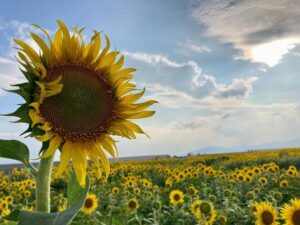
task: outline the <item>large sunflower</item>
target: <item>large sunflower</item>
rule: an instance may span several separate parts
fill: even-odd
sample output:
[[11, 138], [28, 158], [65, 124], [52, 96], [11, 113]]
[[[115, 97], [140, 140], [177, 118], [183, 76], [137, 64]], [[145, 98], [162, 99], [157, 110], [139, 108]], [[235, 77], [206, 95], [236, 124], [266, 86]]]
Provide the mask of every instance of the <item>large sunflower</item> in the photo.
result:
[[21, 40], [13, 39], [19, 46], [18, 50], [19, 61], [24, 68], [22, 72], [28, 81], [14, 86], [19, 88], [13, 91], [23, 97], [27, 101], [18, 110], [10, 115], [20, 117], [19, 122], [29, 123], [28, 133], [43, 142], [42, 157], [46, 158], [52, 156], [57, 149], [61, 149], [60, 163], [56, 175], [62, 174], [71, 159], [72, 161], [76, 176], [81, 186], [85, 186], [85, 182], [87, 162], [86, 158], [92, 160], [98, 167], [98, 176], [101, 177], [101, 169], [99, 163], [99, 158], [102, 164], [107, 177], [111, 168], [104, 150], [113, 156], [118, 156], [115, 142], [110, 135], [116, 135], [132, 139], [136, 138], [136, 133], [144, 134], [143, 130], [129, 119], [138, 119], [152, 116], [155, 111], [144, 111], [148, 107], [157, 102], [153, 100], [140, 103], [136, 103], [144, 94], [145, 89], [139, 92], [131, 93], [137, 90], [135, 85], [130, 82], [134, 68], [122, 68], [124, 60], [123, 56], [118, 57], [119, 52], [110, 50], [110, 41], [105, 35], [106, 45], [101, 49], [101, 34], [96, 30], [87, 45], [84, 41], [83, 36], [84, 29], [73, 28], [71, 33], [62, 21], [57, 21], [59, 27], [52, 40], [47, 31], [36, 25], [47, 38], [47, 43], [35, 33], [30, 34], [41, 50], [38, 52]]
[[262, 203], [257, 203], [255, 204], [256, 208], [256, 212], [254, 212], [254, 216], [256, 217], [256, 225], [278, 225], [277, 218], [277, 212], [276, 210], [270, 203], [266, 202], [260, 202]]
[[296, 198], [291, 200], [291, 205], [289, 204], [285, 204], [282, 209], [281, 212], [281, 216], [285, 221], [284, 225], [300, 225], [300, 199], [299, 199]]

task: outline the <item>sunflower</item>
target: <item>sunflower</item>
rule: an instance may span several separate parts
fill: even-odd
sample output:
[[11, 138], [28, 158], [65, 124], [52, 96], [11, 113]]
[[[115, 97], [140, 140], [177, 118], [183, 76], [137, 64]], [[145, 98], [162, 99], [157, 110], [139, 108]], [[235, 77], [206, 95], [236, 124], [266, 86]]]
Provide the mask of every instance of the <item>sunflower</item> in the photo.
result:
[[184, 201], [184, 195], [182, 191], [178, 190], [174, 190], [170, 192], [169, 197], [171, 204], [176, 205], [180, 203], [183, 203]]
[[291, 204], [285, 204], [282, 209], [281, 212], [281, 216], [285, 221], [285, 225], [300, 225], [300, 199], [299, 199], [296, 198], [291, 200]]
[[19, 39], [13, 39], [18, 45], [18, 60], [23, 67], [22, 72], [27, 80], [27, 82], [15, 85], [18, 89], [10, 91], [22, 96], [27, 101], [14, 112], [8, 115], [21, 118], [17, 122], [29, 123], [29, 128], [24, 132], [44, 143], [41, 151], [43, 159], [53, 155], [58, 148], [61, 152], [60, 161], [56, 176], [60, 175], [66, 168], [71, 159], [77, 179], [81, 186], [85, 186], [87, 158], [93, 161], [97, 167], [97, 178], [101, 177], [102, 170], [99, 163], [100, 159], [107, 178], [110, 170], [110, 165], [104, 150], [114, 157], [118, 156], [115, 141], [110, 135], [115, 135], [135, 140], [137, 133], [145, 134], [141, 128], [130, 120], [151, 117], [155, 112], [144, 110], [158, 101], [150, 100], [140, 103], [136, 102], [144, 95], [145, 89], [137, 93], [135, 84], [130, 82], [134, 68], [123, 68], [124, 58], [116, 51], [109, 51], [110, 47], [109, 37], [105, 36], [106, 45], [101, 49], [101, 33], [96, 31], [88, 43], [84, 42], [83, 33], [84, 29], [73, 28], [71, 33], [62, 21], [57, 21], [59, 27], [52, 39], [44, 28], [34, 25], [44, 33], [48, 40], [47, 43], [35, 33], [30, 34], [41, 50], [37, 53], [31, 46]]
[[[200, 224], [210, 225], [214, 224], [217, 215], [215, 210], [213, 206], [210, 202], [206, 201], [201, 201], [199, 200], [198, 204], [200, 204], [198, 209], [197, 210], [196, 209], [194, 214], [195, 216], [198, 220]], [[195, 205], [197, 204], [194, 201]]]
[[260, 202], [262, 203], [257, 203], [255, 204], [256, 208], [256, 212], [254, 212], [254, 216], [256, 217], [256, 225], [278, 225], [277, 218], [277, 212], [276, 210], [270, 203], [266, 202]]
[[198, 191], [194, 186], [190, 186], [188, 189], [188, 194], [192, 196], [196, 195]]
[[132, 200], [131, 198], [128, 202], [127, 206], [130, 212], [131, 211], [132, 211], [139, 208], [139, 206], [138, 202], [134, 197]]
[[95, 194], [89, 194], [87, 197], [83, 206], [81, 209], [81, 211], [82, 211], [86, 214], [90, 214], [94, 212], [97, 209], [98, 205], [98, 200]]
[[191, 206], [191, 210], [194, 215], [197, 215], [199, 213], [200, 207], [200, 206], [202, 202], [200, 199], [198, 199], [194, 201]]
[[288, 181], [284, 179], [285, 180], [280, 181], [280, 187], [287, 187], [288, 185]]
[[112, 190], [112, 193], [115, 194], [119, 194], [120, 193], [120, 189], [118, 187], [114, 187]]
[[265, 177], [261, 177], [260, 179], [259, 177], [259, 183], [264, 186], [265, 185], [269, 182], [268, 181]]
[[141, 191], [140, 188], [136, 188], [135, 187], [134, 192], [136, 195], [140, 195]]

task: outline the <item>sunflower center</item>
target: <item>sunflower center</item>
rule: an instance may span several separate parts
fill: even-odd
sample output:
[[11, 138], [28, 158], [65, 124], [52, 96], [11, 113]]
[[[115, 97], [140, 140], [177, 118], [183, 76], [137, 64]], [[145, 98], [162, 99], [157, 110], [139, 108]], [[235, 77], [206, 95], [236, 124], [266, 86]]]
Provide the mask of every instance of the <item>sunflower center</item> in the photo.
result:
[[262, 220], [265, 225], [269, 225], [272, 224], [273, 220], [274, 220], [274, 218], [272, 213], [268, 211], [264, 211], [262, 214]]
[[129, 203], [129, 207], [130, 209], [134, 209], [138, 206], [137, 205], [135, 201], [130, 201]]
[[298, 210], [294, 212], [293, 215], [292, 219], [293, 223], [293, 224], [298, 225], [300, 225], [300, 210]]
[[180, 199], [180, 195], [179, 194], [175, 194], [174, 196], [174, 200], [177, 201], [181, 200]]
[[40, 111], [45, 120], [51, 125], [55, 133], [56, 133], [65, 140], [76, 142], [83, 141], [90, 141], [95, 139], [100, 136], [102, 132], [106, 129], [113, 118], [113, 114], [114, 102], [110, 87], [102, 77], [97, 73], [91, 69], [82, 66], [74, 65], [60, 65], [49, 70], [46, 79], [47, 83], [53, 81], [60, 76], [62, 77], [61, 83], [63, 84], [63, 89], [59, 94], [46, 98], [40, 106]]
[[92, 208], [93, 204], [93, 200], [88, 198], [89, 199], [86, 199], [84, 206], [86, 208]]

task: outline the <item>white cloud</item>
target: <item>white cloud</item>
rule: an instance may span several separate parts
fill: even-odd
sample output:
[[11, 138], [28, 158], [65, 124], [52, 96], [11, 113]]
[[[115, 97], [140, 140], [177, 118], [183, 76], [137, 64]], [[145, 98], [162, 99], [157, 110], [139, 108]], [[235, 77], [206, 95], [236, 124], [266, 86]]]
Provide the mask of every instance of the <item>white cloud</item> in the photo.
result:
[[2, 89], [11, 89], [10, 85], [18, 83], [20, 83], [25, 80], [24, 79], [21, 75], [21, 73], [18, 68], [18, 64], [14, 61], [9, 59], [0, 57], [0, 88], [1, 86], [0, 92], [0, 96], [5, 94], [6, 92]]
[[217, 86], [216, 90], [214, 94], [216, 97], [223, 98], [228, 98], [233, 97], [243, 99], [249, 97], [249, 96], [253, 90], [253, 88], [252, 87], [254, 82], [257, 81], [258, 77], [251, 77], [247, 79], [234, 79], [231, 84], [227, 85], [222, 84]]
[[132, 66], [136, 66], [143, 75], [144, 76], [136, 76], [137, 80], [139, 81], [147, 79], [148, 83], [158, 83], [162, 85], [168, 86], [172, 86], [180, 90], [184, 90], [201, 85], [198, 80], [202, 73], [202, 70], [195, 61], [177, 62], [168, 58], [169, 57], [159, 54], [151, 54], [139, 52], [132, 52], [124, 51], [123, 54], [127, 56], [126, 61]]
[[199, 53], [197, 54], [210, 53], [211, 51], [211, 49], [206, 45], [204, 45], [198, 44], [188, 39], [189, 40], [187, 40], [183, 42], [178, 43], [179, 49], [175, 49], [178, 51], [186, 55], [190, 55], [192, 53]]
[[[233, 83], [225, 84], [218, 83], [215, 76], [203, 74], [200, 66], [195, 61], [177, 62], [168, 58], [169, 57], [158, 54], [150, 54], [138, 52], [131, 52], [125, 51], [124, 54], [126, 55], [130, 65], [139, 68], [142, 75], [137, 75], [136, 78], [138, 82], [149, 85], [157, 85], [154, 87], [164, 87], [164, 91], [159, 90], [155, 90], [157, 95], [164, 96], [164, 98], [174, 96], [178, 96], [179, 92], [181, 96], [187, 95], [193, 96], [198, 99], [212, 95], [221, 98], [247, 98], [252, 91], [252, 85], [258, 78], [253, 76], [245, 79], [235, 79], [231, 82]], [[165, 94], [169, 92], [169, 95]]]
[[223, 42], [233, 44], [234, 47], [242, 51], [240, 56], [235, 57], [253, 61], [254, 62], [261, 62], [266, 64], [271, 67], [279, 63], [283, 56], [289, 52], [295, 45], [300, 43], [300, 33], [299, 29], [300, 9], [294, 6], [299, 4], [298, 0], [288, 0], [284, 1], [278, 0], [251, 0], [253, 1], [243, 0], [234, 2], [229, 0], [220, 1], [216, 0], [198, 2], [198, 6], [193, 9], [193, 17], [206, 26], [206, 35], [215, 37]]

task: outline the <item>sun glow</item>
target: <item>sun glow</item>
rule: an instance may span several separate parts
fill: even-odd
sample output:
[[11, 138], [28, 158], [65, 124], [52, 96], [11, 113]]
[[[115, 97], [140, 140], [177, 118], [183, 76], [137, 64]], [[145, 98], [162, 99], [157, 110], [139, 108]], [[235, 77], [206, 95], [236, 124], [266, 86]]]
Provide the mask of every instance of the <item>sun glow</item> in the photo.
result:
[[286, 54], [296, 46], [296, 44], [300, 43], [300, 38], [289, 38], [285, 39], [282, 39], [273, 41], [256, 46], [251, 49], [251, 54], [250, 58], [255, 62], [261, 62], [266, 64], [270, 67], [272, 67], [277, 64], [278, 64], [282, 57]]

